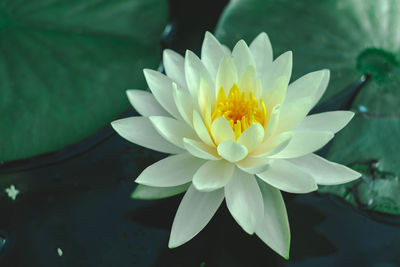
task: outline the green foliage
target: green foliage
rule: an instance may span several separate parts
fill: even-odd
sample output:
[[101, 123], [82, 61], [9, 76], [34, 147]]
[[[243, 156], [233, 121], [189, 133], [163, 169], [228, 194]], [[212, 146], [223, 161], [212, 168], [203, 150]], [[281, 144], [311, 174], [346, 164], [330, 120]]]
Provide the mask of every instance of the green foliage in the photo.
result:
[[129, 88], [145, 89], [146, 85], [142, 73], [143, 68], [155, 68], [159, 62], [161, 54], [160, 37], [167, 20], [167, 8], [165, 0], [72, 0], [64, 1], [58, 0], [12, 1], [0, 0], [0, 161], [7, 161], [25, 158], [59, 149], [67, 145], [78, 142], [106, 125], [129, 107], [124, 91]]

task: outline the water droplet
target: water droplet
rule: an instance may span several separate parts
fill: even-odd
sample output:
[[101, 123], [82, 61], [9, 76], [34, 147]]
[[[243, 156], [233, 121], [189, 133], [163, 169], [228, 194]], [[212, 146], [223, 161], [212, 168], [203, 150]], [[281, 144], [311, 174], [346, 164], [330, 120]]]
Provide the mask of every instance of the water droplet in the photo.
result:
[[367, 107], [363, 105], [359, 105], [359, 111], [362, 113], [364, 113], [368, 111], [368, 108]]
[[0, 255], [6, 243], [6, 238], [2, 236], [0, 236]]
[[60, 257], [63, 256], [63, 252], [61, 248], [57, 248], [57, 252]]

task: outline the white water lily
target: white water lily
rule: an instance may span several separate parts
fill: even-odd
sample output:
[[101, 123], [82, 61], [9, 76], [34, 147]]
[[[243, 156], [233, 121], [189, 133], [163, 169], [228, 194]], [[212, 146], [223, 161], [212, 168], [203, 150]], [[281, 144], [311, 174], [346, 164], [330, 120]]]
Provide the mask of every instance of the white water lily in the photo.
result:
[[326, 160], [312, 153], [322, 147], [351, 120], [354, 114], [349, 111], [335, 111], [306, 116], [324, 94], [329, 78], [329, 70], [323, 70], [312, 72], [289, 84], [292, 68], [292, 52], [286, 52], [273, 61], [271, 44], [267, 35], [262, 32], [249, 46], [241, 39], [232, 50], [220, 44], [214, 36], [207, 32], [201, 50], [201, 59], [188, 50], [184, 57], [170, 50], [164, 50], [163, 57], [166, 75], [146, 68], [144, 72], [151, 93], [138, 90], [128, 90], [127, 95], [133, 106], [142, 116], [122, 119], [112, 122], [113, 128], [127, 140], [145, 147], [172, 155], [146, 168], [135, 181], [140, 184], [132, 196], [140, 199], [163, 198], [186, 191], [174, 219], [168, 247], [178, 247], [193, 238], [205, 227], [224, 200], [234, 220], [249, 234], [255, 234], [272, 249], [285, 258], [289, 258], [290, 232], [285, 206], [280, 190], [292, 193], [308, 193], [316, 190], [318, 185], [334, 185], [348, 182], [358, 178], [360, 174], [344, 166]]

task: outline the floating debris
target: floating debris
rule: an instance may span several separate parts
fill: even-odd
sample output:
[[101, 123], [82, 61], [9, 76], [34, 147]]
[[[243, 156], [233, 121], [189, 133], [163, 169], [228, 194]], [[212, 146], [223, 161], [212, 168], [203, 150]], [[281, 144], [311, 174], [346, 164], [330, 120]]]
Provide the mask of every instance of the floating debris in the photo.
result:
[[57, 248], [57, 252], [60, 257], [63, 256], [63, 252], [61, 248]]
[[367, 107], [363, 105], [359, 105], [359, 107], [358, 107], [360, 112], [363, 113], [367, 112], [368, 110], [368, 108]]
[[16, 189], [14, 185], [9, 186], [11, 187], [5, 189], [5, 191], [9, 197], [13, 200], [15, 200], [17, 196], [20, 192], [18, 189]]

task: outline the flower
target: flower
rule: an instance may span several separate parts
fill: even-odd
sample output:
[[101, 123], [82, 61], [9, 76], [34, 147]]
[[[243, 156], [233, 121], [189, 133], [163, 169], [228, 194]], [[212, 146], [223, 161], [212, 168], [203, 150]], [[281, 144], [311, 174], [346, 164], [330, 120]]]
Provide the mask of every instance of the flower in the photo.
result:
[[314, 71], [289, 84], [292, 67], [292, 52], [286, 52], [273, 61], [271, 44], [266, 33], [260, 33], [249, 46], [241, 39], [231, 51], [220, 43], [211, 33], [206, 32], [201, 51], [201, 59], [188, 50], [184, 57], [168, 49], [162, 54], [166, 75], [146, 68], [144, 74], [151, 93], [138, 90], [128, 90], [127, 94], [132, 106], [143, 116], [120, 119], [112, 122], [113, 128], [124, 138], [141, 146], [172, 155], [146, 168], [135, 181], [140, 184], [133, 194], [133, 198], [146, 199], [167, 197], [186, 191], [177, 211], [172, 227], [169, 243], [170, 248], [178, 247], [196, 236], [209, 222], [224, 199], [233, 218], [248, 234], [255, 234], [272, 249], [285, 258], [289, 258], [290, 230], [285, 206], [280, 190], [292, 193], [307, 193], [316, 190], [318, 185], [334, 185], [348, 182], [358, 178], [360, 174], [346, 167], [326, 160], [312, 153], [322, 147], [351, 120], [354, 114], [349, 111], [335, 111], [306, 116], [319, 100], [328, 86], [329, 70]]

